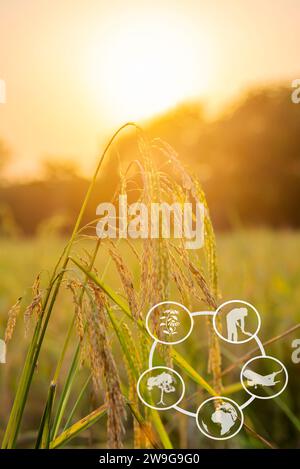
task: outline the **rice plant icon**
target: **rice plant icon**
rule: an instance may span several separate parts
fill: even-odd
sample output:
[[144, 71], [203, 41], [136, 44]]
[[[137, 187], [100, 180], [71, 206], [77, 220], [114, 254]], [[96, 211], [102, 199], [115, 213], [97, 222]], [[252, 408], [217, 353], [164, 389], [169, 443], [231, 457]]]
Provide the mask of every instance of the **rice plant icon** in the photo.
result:
[[178, 318], [179, 313], [177, 310], [171, 309], [167, 309], [169, 310], [164, 311], [163, 315], [160, 318], [160, 327], [163, 327], [163, 332], [168, 335], [173, 335], [177, 334], [177, 328], [180, 324], [180, 322]]

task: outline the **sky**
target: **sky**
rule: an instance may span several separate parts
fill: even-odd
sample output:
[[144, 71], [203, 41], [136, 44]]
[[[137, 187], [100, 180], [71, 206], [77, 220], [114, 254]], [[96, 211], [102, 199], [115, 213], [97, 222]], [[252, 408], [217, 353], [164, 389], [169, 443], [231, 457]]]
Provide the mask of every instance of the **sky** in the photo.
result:
[[24, 177], [35, 173], [41, 161], [51, 158], [64, 160], [73, 159], [86, 171], [91, 171], [100, 148], [112, 131], [125, 122], [134, 120], [140, 123], [185, 101], [198, 100], [205, 102], [209, 111], [215, 114], [227, 103], [248, 87], [282, 81], [289, 83], [300, 76], [299, 46], [300, 0], [87, 0], [0, 0], [0, 79], [6, 83], [6, 104], [0, 104], [0, 136], [11, 149], [12, 161], [8, 171], [10, 177]]

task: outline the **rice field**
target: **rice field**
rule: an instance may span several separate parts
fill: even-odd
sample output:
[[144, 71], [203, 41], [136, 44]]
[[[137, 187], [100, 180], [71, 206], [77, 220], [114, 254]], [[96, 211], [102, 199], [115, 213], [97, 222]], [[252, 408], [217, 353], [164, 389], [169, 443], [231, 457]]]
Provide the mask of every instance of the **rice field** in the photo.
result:
[[[235, 298], [245, 299], [256, 305], [262, 315], [262, 328], [261, 337], [263, 341], [280, 334], [300, 321], [300, 294], [299, 290], [300, 270], [296, 254], [300, 250], [300, 235], [296, 232], [274, 232], [266, 230], [254, 230], [217, 234], [217, 245], [220, 285], [223, 300]], [[64, 245], [64, 240], [55, 237], [14, 241], [10, 240], [1, 240], [0, 245], [1, 286], [0, 297], [0, 329], [2, 338], [8, 310], [16, 299], [16, 292], [29, 300], [31, 293], [31, 287], [38, 272], [46, 279], [53, 266], [53, 259], [57, 258]], [[263, 404], [264, 412], [259, 402], [249, 412], [249, 419], [258, 432], [278, 447], [300, 447], [300, 400], [298, 392], [300, 365], [294, 365], [291, 360], [292, 340], [300, 337], [300, 331], [295, 331], [277, 342], [266, 350], [283, 361], [290, 373], [290, 384], [282, 396]], [[19, 446], [27, 447], [34, 445], [36, 428], [39, 424], [49, 386], [73, 312], [71, 300], [61, 297], [59, 301], [59, 308], [49, 325], [49, 331], [34, 379], [19, 439]], [[23, 364], [29, 338], [24, 337], [24, 321], [20, 316], [13, 339], [8, 348], [8, 364], [1, 366], [0, 383], [2, 401], [0, 426], [2, 436], [18, 383], [17, 379]], [[167, 419], [167, 429], [173, 428], [174, 446], [179, 444], [185, 447], [223, 447], [224, 443], [212, 443], [195, 432], [188, 418], [168, 411]], [[106, 447], [106, 433], [100, 420], [68, 443], [66, 447]], [[76, 422], [101, 404], [101, 397], [95, 395], [89, 380], [86, 391], [74, 413], [72, 422]], [[90, 378], [83, 366], [74, 381], [72, 395], [66, 407], [69, 415], [81, 390]], [[243, 431], [239, 436], [227, 443], [224, 447], [265, 447], [262, 443]], [[185, 357], [196, 363], [197, 369], [205, 371], [206, 355], [200, 360], [196, 359], [200, 346], [194, 345], [194, 350], [189, 350]], [[133, 447], [133, 437], [129, 415], [126, 422], [125, 447]], [[67, 350], [62, 376], [68, 372], [68, 366], [74, 355], [74, 345]], [[114, 273], [108, 272], [108, 282], [114, 282]], [[178, 423], [183, 430], [178, 435], [175, 429]], [[206, 338], [204, 333], [202, 346], [206, 346]], [[99, 270], [102, 262], [100, 258], [97, 264]], [[195, 391], [192, 382], [190, 394]], [[59, 383], [59, 391], [63, 385], [63, 381]], [[73, 345], [76, 339], [74, 334]]]
[[[0, 257], [1, 273], [0, 309], [1, 329], [7, 348], [7, 364], [1, 366], [0, 388], [3, 404], [0, 409], [2, 448], [29, 447], [41, 448], [80, 447], [137, 448], [276, 447], [299, 446], [299, 401], [297, 394], [299, 366], [291, 362], [291, 341], [299, 332], [299, 290], [297, 286], [299, 271], [296, 254], [299, 250], [300, 236], [296, 232], [240, 231], [218, 235], [218, 248], [206, 200], [198, 180], [183, 167], [172, 148], [161, 140], [148, 141], [137, 128], [139, 158], [120, 170], [120, 182], [115, 197], [135, 191], [137, 200], [149, 208], [152, 202], [202, 203], [204, 207], [204, 246], [196, 250], [188, 250], [183, 240], [163, 237], [137, 240], [99, 239], [95, 234], [96, 219], [83, 226], [84, 215], [105, 157], [121, 127], [109, 143], [100, 160], [69, 240], [45, 234], [35, 239], [2, 240]], [[265, 402], [257, 401], [246, 412], [242, 430], [234, 439], [216, 442], [195, 431], [195, 421], [172, 409], [161, 412], [143, 405], [137, 394], [137, 380], [149, 366], [150, 338], [145, 326], [146, 311], [161, 301], [178, 301], [191, 311], [215, 311], [218, 305], [229, 299], [245, 300], [254, 304], [262, 316], [261, 341], [266, 344], [267, 353], [275, 356], [285, 363], [290, 376], [288, 390], [275, 400]], [[152, 365], [169, 367], [180, 372], [187, 390], [182, 401], [183, 407], [192, 413], [210, 396], [224, 396], [241, 402], [245, 393], [239, 378], [244, 357], [253, 356], [253, 344], [233, 345], [221, 343], [214, 331], [211, 319], [197, 318], [197, 326], [187, 340], [175, 346], [157, 345]], [[156, 310], [151, 317], [151, 327], [159, 333], [160, 312]]]

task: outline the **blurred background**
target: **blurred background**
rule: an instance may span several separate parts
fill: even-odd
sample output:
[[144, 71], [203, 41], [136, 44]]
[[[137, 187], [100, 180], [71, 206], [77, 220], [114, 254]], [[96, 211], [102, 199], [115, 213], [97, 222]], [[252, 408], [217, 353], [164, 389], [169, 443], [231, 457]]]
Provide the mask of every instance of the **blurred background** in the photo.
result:
[[[300, 245], [300, 105], [292, 102], [292, 81], [300, 77], [299, 48], [300, 5], [298, 0], [186, 1], [167, 0], [89, 1], [12, 0], [0, 2], [0, 78], [6, 83], [6, 102], [0, 105], [0, 336], [3, 335], [7, 312], [18, 296], [27, 294], [37, 273], [52, 267], [73, 225], [98, 157], [112, 133], [126, 121], [136, 121], [150, 137], [160, 137], [173, 146], [183, 164], [199, 176], [206, 194], [217, 236], [221, 292], [224, 300], [237, 297], [253, 303], [263, 314], [262, 340], [266, 340], [298, 323], [300, 319], [300, 267], [298, 257]], [[283, 446], [299, 445], [299, 366], [291, 362], [291, 341], [300, 335], [299, 331], [284, 338], [277, 344], [275, 354], [290, 368], [291, 386], [280, 406], [265, 405], [261, 425], [263, 434]], [[100, 177], [97, 193], [85, 219], [94, 219], [97, 203], [109, 200], [116, 187], [118, 176], [117, 157], [128, 161], [136, 156], [135, 135], [126, 133], [119, 140]], [[16, 385], [16, 372], [11, 379], [6, 366], [2, 380], [4, 403], [0, 411], [2, 423], [6, 419]], [[46, 380], [55, 358], [56, 331], [52, 325], [53, 344], [50, 337], [48, 363], [38, 378], [40, 389], [46, 389]], [[28, 417], [28, 429], [41, 412], [38, 391]], [[20, 352], [14, 359], [11, 370], [18, 371], [23, 356]], [[273, 435], [270, 430], [270, 418], [275, 419]], [[21, 353], [27, 346], [20, 340], [19, 347]]]

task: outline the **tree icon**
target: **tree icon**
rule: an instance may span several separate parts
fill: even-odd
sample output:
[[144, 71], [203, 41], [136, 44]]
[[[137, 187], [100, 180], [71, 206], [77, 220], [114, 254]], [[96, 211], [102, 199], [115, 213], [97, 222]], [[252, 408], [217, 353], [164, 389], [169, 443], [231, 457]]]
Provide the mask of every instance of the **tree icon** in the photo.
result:
[[162, 372], [162, 373], [154, 377], [150, 377], [147, 381], [147, 386], [149, 391], [150, 391], [155, 387], [159, 388], [161, 390], [160, 401], [156, 404], [166, 405], [163, 399], [164, 395], [164, 393], [169, 393], [174, 392], [177, 390], [176, 389], [173, 385], [176, 381], [174, 377], [170, 374], [165, 372]]

